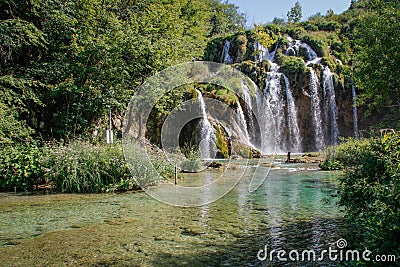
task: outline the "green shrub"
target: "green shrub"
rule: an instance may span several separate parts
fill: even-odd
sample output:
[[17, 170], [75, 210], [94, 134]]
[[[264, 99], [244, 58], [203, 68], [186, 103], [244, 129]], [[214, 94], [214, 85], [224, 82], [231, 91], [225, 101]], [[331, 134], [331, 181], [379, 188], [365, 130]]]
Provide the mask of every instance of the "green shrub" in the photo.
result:
[[339, 145], [327, 147], [325, 149], [326, 159], [319, 165], [321, 169], [328, 170], [333, 170], [342, 169], [346, 167], [353, 167], [360, 163], [359, 155], [363, 154], [366, 151], [370, 149], [370, 145], [371, 139], [361, 139], [349, 138], [345, 140]]
[[292, 75], [302, 74], [306, 72], [306, 66], [304, 61], [300, 58], [293, 56], [287, 56], [283, 55], [282, 58], [282, 63], [280, 69], [281, 72], [288, 76], [294, 76]]
[[[132, 179], [127, 165], [124, 158], [122, 147], [118, 144], [111, 145], [101, 144], [96, 146], [84, 141], [74, 141], [67, 145], [61, 144], [50, 145], [46, 147], [47, 157], [47, 162], [45, 163], [49, 169], [45, 176], [53, 187], [55, 191], [64, 192], [91, 193], [104, 192], [108, 190], [111, 185], [119, 184], [123, 184], [122, 181], [128, 181]], [[122, 188], [125, 189], [133, 189], [131, 188]]]
[[0, 189], [3, 190], [12, 191], [16, 190], [21, 191], [31, 190], [35, 186], [43, 183], [43, 176], [45, 169], [42, 160], [42, 149], [34, 145], [14, 145], [13, 146], [9, 145], [2, 146], [2, 152], [0, 155]]
[[304, 35], [302, 39], [302, 41], [308, 44], [317, 54], [320, 57], [328, 56], [329, 54], [328, 48], [326, 42], [319, 38], [314, 37], [310, 35]]
[[179, 166], [181, 170], [189, 172], [195, 172], [200, 171], [203, 167], [202, 163], [200, 159], [200, 153], [201, 155], [199, 148], [196, 146], [192, 146], [189, 144], [185, 144], [182, 148], [182, 152], [185, 156], [185, 159], [181, 162], [180, 166]]
[[357, 236], [353, 237], [361, 247], [367, 247], [376, 254], [396, 255], [397, 259], [400, 255], [400, 155], [400, 134], [389, 133], [383, 136], [383, 138], [371, 140], [367, 143], [362, 144], [363, 149], [358, 148], [354, 149], [351, 162], [354, 167], [347, 171], [345, 176], [341, 179], [342, 189], [340, 195], [340, 204], [346, 208], [346, 212], [349, 222], [358, 227]]
[[321, 22], [316, 24], [316, 25], [318, 28], [318, 30], [325, 31], [335, 31], [341, 29], [341, 24], [339, 22], [335, 21], [323, 21]]
[[180, 167], [183, 171], [192, 172], [196, 172], [200, 171], [203, 167], [202, 163], [200, 159], [187, 159], [189, 160], [185, 160], [181, 163]]
[[306, 33], [306, 30], [304, 28], [300, 27], [290, 27], [286, 29], [287, 34], [289, 34], [292, 38], [296, 39], [300, 39], [300, 37]]
[[304, 26], [307, 31], [318, 31], [318, 26], [315, 26], [317, 25], [310, 23], [308, 23]]
[[234, 51], [236, 51], [235, 60], [235, 62], [242, 62], [245, 58], [247, 50], [247, 43], [248, 41], [246, 35], [242, 34], [238, 34], [234, 40], [234, 44], [233, 42], [234, 47]]

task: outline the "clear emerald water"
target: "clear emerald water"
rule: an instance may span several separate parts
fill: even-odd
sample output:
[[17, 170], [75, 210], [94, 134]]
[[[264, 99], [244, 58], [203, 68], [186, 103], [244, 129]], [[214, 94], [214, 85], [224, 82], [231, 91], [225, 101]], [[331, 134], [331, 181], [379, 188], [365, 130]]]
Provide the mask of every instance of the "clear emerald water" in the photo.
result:
[[[277, 163], [261, 187], [253, 193], [249, 193], [246, 177], [227, 195], [215, 202], [201, 207], [187, 208], [175, 207], [161, 203], [143, 192], [111, 194], [78, 195], [74, 194], [28, 195], [0, 194], [0, 266], [58, 266], [62, 265], [107, 266], [339, 266], [337, 262], [329, 262], [314, 264], [301, 262], [291, 263], [261, 261], [257, 259], [257, 252], [267, 246], [272, 249], [298, 250], [313, 249], [317, 250], [326, 249], [344, 236], [343, 215], [337, 205], [337, 181], [340, 173], [319, 171], [313, 164], [289, 164]], [[220, 171], [215, 170], [192, 174], [186, 174], [177, 182], [186, 186], [197, 186], [210, 181], [219, 175]], [[242, 166], [239, 161], [236, 166], [239, 171]]]

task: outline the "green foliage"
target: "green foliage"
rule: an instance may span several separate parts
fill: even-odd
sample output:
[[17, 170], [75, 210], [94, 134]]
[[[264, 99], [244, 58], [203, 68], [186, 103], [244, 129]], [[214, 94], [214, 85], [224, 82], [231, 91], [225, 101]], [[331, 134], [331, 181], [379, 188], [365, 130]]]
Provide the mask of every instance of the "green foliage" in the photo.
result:
[[311, 47], [317, 54], [320, 57], [328, 56], [329, 55], [328, 46], [326, 42], [320, 37], [322, 36], [316, 36], [315, 34], [311, 35], [312, 34], [307, 34], [302, 37], [302, 41], [306, 43], [311, 46]]
[[25, 124], [25, 122], [18, 119], [18, 110], [14, 107], [9, 107], [5, 104], [0, 102], [0, 144], [8, 144], [12, 143], [16, 141], [21, 141], [28, 138], [33, 131]]
[[[130, 97], [139, 84], [154, 73], [174, 64], [202, 57], [209, 38], [221, 34], [231, 33], [243, 27], [243, 16], [239, 14], [236, 6], [216, 0], [202, 0], [196, 1], [178, 0], [173, 2], [149, 0], [128, 2], [124, 1], [97, 0], [83, 1], [79, 0], [67, 1], [58, 0], [50, 1], [2, 1], [0, 6], [3, 11], [0, 15], [0, 77], [9, 77], [24, 83], [24, 90], [17, 89], [9, 84], [0, 83], [1, 89], [12, 90], [18, 96], [34, 95], [44, 105], [36, 105], [24, 102], [26, 114], [21, 113], [14, 119], [27, 125], [46, 139], [57, 138], [65, 138], [71, 135], [87, 136], [93, 129], [107, 124], [107, 105], [113, 106], [113, 115], [121, 115], [125, 110]], [[1, 101], [9, 110], [5, 113], [10, 114], [15, 110], [14, 105]], [[37, 87], [34, 83], [42, 85]]]
[[183, 161], [180, 166], [181, 169], [187, 172], [196, 172], [200, 171], [203, 167], [202, 163], [200, 159], [188, 159]]
[[293, 56], [288, 56], [282, 55], [282, 61], [280, 69], [281, 72], [288, 76], [295, 76], [300, 74], [304, 74], [306, 71], [306, 66], [304, 61], [300, 58]]
[[276, 41], [271, 30], [267, 30], [261, 25], [254, 25], [254, 31], [256, 38], [257, 41], [262, 45], [267, 48], [268, 48], [274, 44], [275, 44], [277, 40]]
[[371, 139], [362, 139], [348, 138], [339, 145], [326, 147], [325, 150], [326, 159], [320, 165], [321, 169], [327, 170], [342, 169], [346, 167], [353, 167], [361, 163], [360, 160], [360, 156], [370, 149]]
[[216, 129], [216, 146], [219, 150], [219, 151], [224, 158], [229, 158], [229, 150], [228, 146], [229, 146], [227, 138], [223, 129], [220, 129], [219, 127], [217, 128]]
[[245, 23], [245, 18], [244, 14], [240, 14], [238, 11], [239, 8], [233, 4], [228, 3], [227, 1], [223, 3], [217, 0], [211, 0], [211, 16], [210, 20], [211, 26], [210, 37], [214, 36], [230, 34], [238, 30], [243, 30]]
[[15, 146], [7, 145], [1, 147], [4, 152], [0, 155], [0, 189], [10, 191], [22, 191], [35, 189], [39, 186], [44, 185], [56, 192], [62, 192], [91, 193], [138, 189], [139, 187], [134, 178], [140, 179], [140, 186], [146, 186], [154, 184], [160, 176], [170, 178], [173, 174], [173, 167], [162, 159], [162, 154], [151, 151], [148, 154], [155, 171], [148, 170], [148, 161], [138, 149], [131, 150], [130, 156], [134, 161], [131, 174], [128, 164], [125, 160], [121, 145], [117, 143], [112, 145], [104, 144], [94, 145], [85, 141], [77, 140], [67, 144], [48, 144], [42, 147], [27, 144]]
[[298, 39], [306, 33], [306, 30], [302, 27], [294, 27], [290, 26], [285, 29], [286, 31], [289, 35], [290, 36], [295, 39]]
[[400, 52], [398, 48], [398, 41], [400, 37], [399, 24], [400, 26], [400, 3], [397, 1], [376, 1], [377, 8], [362, 16], [358, 25], [354, 31], [357, 37], [356, 44], [356, 51], [354, 71], [354, 77], [356, 85], [364, 92], [360, 99], [365, 103], [368, 103], [370, 110], [378, 109], [382, 106], [400, 106], [400, 93], [399, 89], [400, 79]]
[[354, 150], [357, 154], [352, 155], [353, 158], [357, 158], [356, 163], [346, 174], [341, 183], [343, 188], [340, 194], [340, 204], [346, 207], [346, 211], [349, 221], [354, 225], [355, 223], [360, 230], [361, 238], [356, 236], [358, 242], [367, 247], [376, 254], [396, 255], [397, 259], [400, 255], [400, 226], [398, 222], [400, 221], [400, 215], [399, 211], [400, 203], [400, 133], [390, 133], [384, 135], [380, 140], [371, 140], [367, 145], [363, 145], [364, 149], [357, 148]]
[[182, 149], [182, 151], [184, 154], [186, 159], [182, 161], [180, 165], [180, 169], [187, 172], [197, 172], [203, 169], [203, 165], [200, 159], [200, 152], [198, 146], [192, 146], [188, 144], [185, 144]]
[[[46, 172], [45, 176], [55, 191], [64, 192], [91, 193], [104, 192], [108, 190], [110, 186], [117, 184], [124, 185], [132, 179], [127, 165], [125, 162], [122, 149], [120, 145], [116, 144], [112, 146], [105, 144], [95, 146], [89, 143], [82, 141], [75, 141], [67, 145], [61, 144], [57, 144], [46, 147], [46, 162], [43, 163], [50, 169]], [[132, 184], [135, 188], [138, 186]], [[133, 189], [131, 188], [123, 188], [126, 189]]]
[[2, 151], [0, 155], [0, 189], [3, 190], [12, 191], [16, 190], [21, 191], [32, 190], [36, 186], [43, 183], [43, 176], [45, 172], [45, 168], [42, 161], [43, 159], [43, 150], [32, 144], [28, 144], [24, 146], [18, 145], [6, 145], [1, 147]]
[[299, 2], [297, 1], [294, 6], [290, 10], [287, 14], [287, 18], [289, 23], [296, 23], [300, 22], [300, 21], [302, 17], [302, 8]]
[[234, 50], [238, 52], [236, 53], [235, 58], [235, 62], [242, 62], [245, 58], [247, 50], [247, 45], [248, 41], [246, 35], [244, 34], [238, 34], [234, 40]]

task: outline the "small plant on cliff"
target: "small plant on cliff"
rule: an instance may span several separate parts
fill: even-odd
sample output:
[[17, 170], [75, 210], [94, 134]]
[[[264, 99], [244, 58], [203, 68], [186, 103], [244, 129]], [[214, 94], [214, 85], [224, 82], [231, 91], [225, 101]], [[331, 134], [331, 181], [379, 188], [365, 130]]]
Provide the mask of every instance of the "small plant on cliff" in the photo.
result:
[[280, 71], [288, 76], [292, 76], [293, 75], [295, 76], [299, 74], [305, 73], [306, 69], [306, 66], [303, 60], [300, 58], [292, 56], [288, 56], [282, 55], [282, 64], [280, 70]]

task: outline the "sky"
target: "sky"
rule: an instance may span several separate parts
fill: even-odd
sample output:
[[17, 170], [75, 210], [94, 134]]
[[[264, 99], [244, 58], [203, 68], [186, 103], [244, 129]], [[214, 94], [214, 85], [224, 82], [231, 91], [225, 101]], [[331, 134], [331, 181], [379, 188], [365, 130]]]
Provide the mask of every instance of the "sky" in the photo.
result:
[[[264, 23], [271, 22], [275, 17], [287, 19], [286, 13], [295, 5], [296, 0], [228, 0], [229, 2], [239, 6], [240, 12], [246, 14], [247, 18], [247, 26], [251, 26], [255, 23]], [[339, 14], [348, 9], [350, 5], [351, 0], [298, 0], [302, 8], [303, 18], [302, 20], [306, 19], [310, 16], [320, 12], [325, 15], [328, 9], [332, 9], [335, 14]]]

